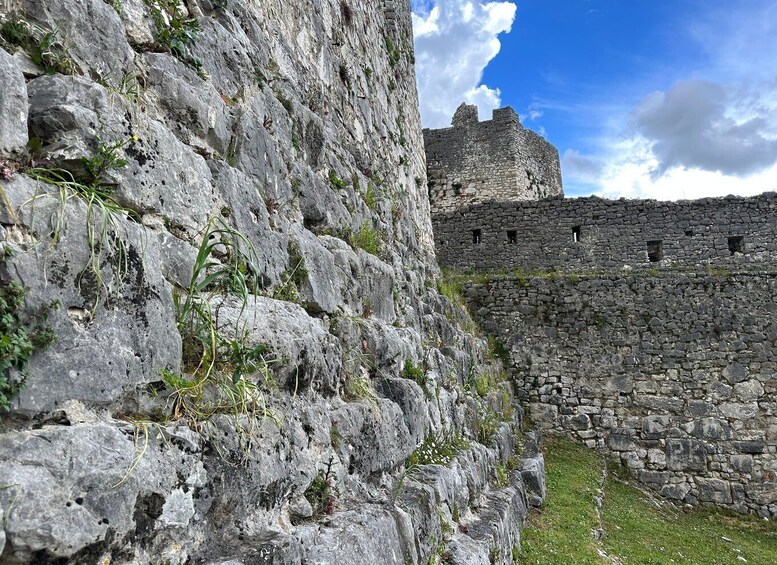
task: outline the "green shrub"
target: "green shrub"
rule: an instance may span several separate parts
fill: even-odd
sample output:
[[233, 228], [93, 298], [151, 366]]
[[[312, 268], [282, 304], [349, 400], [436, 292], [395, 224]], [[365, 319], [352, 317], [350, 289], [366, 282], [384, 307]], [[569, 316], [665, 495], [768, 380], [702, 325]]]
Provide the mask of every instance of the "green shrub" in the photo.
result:
[[399, 63], [401, 55], [400, 51], [389, 36], [384, 36], [384, 41], [387, 53], [390, 66], [394, 67]]
[[368, 182], [367, 189], [365, 196], [365, 203], [370, 209], [374, 209], [376, 205], [377, 201], [376, 189], [374, 184], [372, 182]]
[[346, 187], [346, 182], [338, 176], [334, 170], [331, 170], [329, 174], [329, 181], [336, 189], [341, 190]]
[[509, 476], [507, 468], [501, 464], [497, 464], [495, 468], [495, 486], [499, 488], [506, 488], [509, 484]]
[[352, 237], [351, 242], [354, 246], [362, 249], [368, 253], [376, 255], [380, 252], [383, 244], [380, 232], [367, 223], [365, 222], [359, 230]]
[[427, 396], [431, 395], [430, 391], [427, 385], [427, 380], [425, 370], [420, 366], [416, 366], [410, 359], [406, 359], [402, 370], [401, 375], [404, 378], [412, 380], [420, 386]]
[[199, 23], [196, 18], [188, 18], [182, 9], [179, 0], [144, 0], [150, 9], [152, 20], [156, 28], [156, 41], [171, 52], [175, 57], [201, 72], [202, 63], [191, 54], [191, 48], [196, 42], [199, 31]]

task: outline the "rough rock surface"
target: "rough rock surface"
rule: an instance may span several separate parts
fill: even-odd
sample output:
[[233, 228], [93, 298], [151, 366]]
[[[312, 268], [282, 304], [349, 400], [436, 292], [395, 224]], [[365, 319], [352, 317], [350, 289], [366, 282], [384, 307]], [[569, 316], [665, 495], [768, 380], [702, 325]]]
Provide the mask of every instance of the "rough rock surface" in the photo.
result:
[[4, 85], [0, 95], [0, 157], [7, 156], [20, 151], [26, 144], [28, 140], [27, 127], [27, 114], [28, 110], [27, 95], [27, 87], [22, 73], [16, 62], [7, 52], [0, 48], [0, 83]]
[[[29, 38], [0, 38], [0, 157], [7, 161], [0, 184], [0, 280], [27, 288], [26, 305], [13, 314], [27, 329], [45, 306], [56, 342], [26, 355], [25, 374], [13, 368], [0, 379], [11, 408], [0, 415], [0, 563], [171, 564], [425, 563], [445, 555], [453, 563], [510, 563], [528, 507], [539, 496], [538, 455], [520, 456], [522, 412], [508, 385], [489, 380], [488, 390], [475, 390], [473, 378], [501, 373], [464, 309], [439, 294], [414, 77], [410, 9], [406, 0], [355, 3], [347, 0], [250, 2], [139, 0], [12, 0], [0, 12]], [[457, 433], [461, 440], [451, 461], [407, 464], [418, 446]], [[30, 45], [57, 31], [50, 59], [41, 62]], [[742, 381], [744, 396], [759, 392]]]

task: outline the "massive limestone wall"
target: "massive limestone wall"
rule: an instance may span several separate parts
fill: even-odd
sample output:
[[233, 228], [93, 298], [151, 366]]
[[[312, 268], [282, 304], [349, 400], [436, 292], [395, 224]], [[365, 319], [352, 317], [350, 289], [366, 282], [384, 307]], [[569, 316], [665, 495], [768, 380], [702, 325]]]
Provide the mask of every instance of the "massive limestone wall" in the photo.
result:
[[678, 502], [714, 504], [767, 517], [777, 516], [777, 294], [776, 273], [748, 273], [712, 276], [705, 273], [642, 275], [497, 278], [467, 285], [465, 292], [473, 312], [485, 331], [497, 337], [507, 348], [520, 396], [530, 407], [530, 417], [547, 428], [572, 434], [593, 448], [603, 448], [629, 468], [645, 485]]
[[509, 107], [494, 110], [492, 120], [478, 122], [477, 106], [462, 104], [453, 117], [452, 128], [423, 130], [428, 169], [428, 185], [433, 214], [453, 211], [468, 205], [496, 200], [535, 200], [563, 194], [558, 151], [540, 136], [522, 126], [516, 113]]
[[[542, 500], [542, 459], [534, 447], [518, 458], [521, 415], [508, 384], [491, 378], [483, 396], [472, 391], [471, 377], [500, 374], [461, 308], [438, 293], [414, 76], [410, 11], [408, 1], [287, 0], [237, 1], [195, 0], [11, 0], [3, 4], [0, 55], [0, 234], [3, 323], [37, 343], [12, 350], [15, 365], [0, 364], [2, 391], [11, 401], [0, 422], [0, 559], [1, 563], [425, 563], [442, 553], [453, 563], [510, 563], [528, 505]], [[436, 442], [457, 448], [451, 461], [435, 452]], [[404, 466], [421, 443], [427, 448], [410, 461], [442, 463]], [[24, 304], [5, 292], [27, 288]], [[57, 340], [44, 347], [49, 328]]]
[[595, 197], [572, 199], [550, 199], [532, 202], [492, 202], [433, 215], [435, 243], [440, 264], [461, 270], [523, 269], [528, 272], [540, 270], [588, 271], [630, 268], [697, 267], [711, 265], [735, 269], [748, 266], [777, 265], [777, 193], [765, 193], [755, 197], [731, 197], [672, 202], [644, 200], [607, 200]]

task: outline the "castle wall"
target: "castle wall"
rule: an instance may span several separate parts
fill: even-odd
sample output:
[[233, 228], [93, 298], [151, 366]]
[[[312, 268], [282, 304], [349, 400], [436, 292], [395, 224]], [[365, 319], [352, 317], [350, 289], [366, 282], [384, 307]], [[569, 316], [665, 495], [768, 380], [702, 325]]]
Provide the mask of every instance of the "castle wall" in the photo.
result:
[[430, 199], [433, 213], [452, 211], [464, 206], [492, 200], [530, 200], [562, 194], [561, 178], [558, 153], [556, 149], [534, 132], [524, 129], [512, 108], [494, 110], [492, 120], [477, 122], [477, 107], [462, 105], [454, 118], [453, 127], [435, 130], [425, 129], [423, 133], [426, 149]]
[[[734, 268], [749, 265], [777, 265], [777, 193], [767, 193], [751, 198], [732, 197], [672, 202], [645, 200], [606, 200], [595, 197], [574, 199], [549, 199], [531, 202], [494, 202], [467, 207], [451, 212], [434, 214], [433, 220], [437, 254], [441, 265], [458, 269], [508, 269], [573, 271], [645, 267], [701, 266], [711, 264]], [[658, 253], [651, 262], [647, 242], [653, 242], [651, 250]]]
[[762, 516], [777, 516], [777, 315], [777, 273], [721, 275], [663, 273], [656, 276], [561, 276], [557, 278], [504, 278], [466, 286], [465, 295], [482, 328], [508, 346], [519, 395], [529, 405], [532, 419], [550, 429], [571, 433], [591, 447], [602, 447], [629, 467], [640, 481], [661, 494], [682, 503], [712, 503], [740, 511], [756, 511]]

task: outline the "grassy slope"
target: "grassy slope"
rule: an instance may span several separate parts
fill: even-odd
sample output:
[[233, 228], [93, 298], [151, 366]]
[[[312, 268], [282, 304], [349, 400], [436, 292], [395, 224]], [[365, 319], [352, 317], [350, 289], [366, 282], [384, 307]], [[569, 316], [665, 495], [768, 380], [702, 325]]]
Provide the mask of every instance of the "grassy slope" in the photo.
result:
[[[749, 564], [777, 565], [777, 525], [754, 518], [721, 514], [705, 510], [683, 512], [665, 503], [658, 505], [639, 490], [610, 478], [605, 485], [604, 520], [605, 536], [602, 546], [608, 554], [618, 557], [623, 564], [672, 564], [705, 565], [745, 563], [738, 556], [744, 557]], [[523, 563], [550, 565], [572, 565], [608, 562], [598, 556], [590, 531], [598, 527], [592, 497], [596, 490], [601, 462], [596, 454], [569, 441], [552, 439], [548, 442], [546, 453], [549, 494], [545, 509], [531, 519], [531, 527], [523, 531]]]

